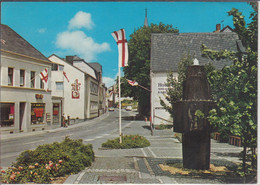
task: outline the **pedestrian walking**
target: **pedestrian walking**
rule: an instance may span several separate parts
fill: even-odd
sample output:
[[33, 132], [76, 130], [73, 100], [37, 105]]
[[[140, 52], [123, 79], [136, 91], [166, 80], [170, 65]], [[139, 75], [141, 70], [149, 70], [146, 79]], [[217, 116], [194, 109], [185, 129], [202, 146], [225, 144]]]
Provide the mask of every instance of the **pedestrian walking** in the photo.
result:
[[67, 127], [67, 121], [65, 113], [63, 113], [63, 127]]

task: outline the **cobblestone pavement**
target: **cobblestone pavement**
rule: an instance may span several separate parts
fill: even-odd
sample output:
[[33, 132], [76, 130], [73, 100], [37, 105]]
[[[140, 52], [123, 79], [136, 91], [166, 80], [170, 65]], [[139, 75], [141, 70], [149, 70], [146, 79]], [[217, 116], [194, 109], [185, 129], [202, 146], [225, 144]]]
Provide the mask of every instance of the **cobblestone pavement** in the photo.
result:
[[[85, 170], [78, 174], [70, 176], [65, 183], [74, 184], [100, 184], [104, 183], [113, 184], [123, 184], [127, 183], [140, 184], [187, 184], [225, 184], [226, 179], [218, 178], [196, 178], [187, 176], [173, 175], [168, 172], [165, 172], [160, 169], [159, 164], [164, 164], [170, 161], [182, 160], [182, 144], [175, 138], [172, 130], [155, 130], [153, 136], [151, 136], [151, 131], [146, 127], [150, 124], [143, 121], [132, 121], [129, 125], [122, 130], [124, 135], [131, 134], [138, 134], [146, 137], [150, 141], [151, 145], [145, 148], [131, 149], [121, 149], [105, 150], [98, 147], [94, 147], [94, 150], [96, 158], [91, 167], [85, 169]], [[223, 143], [219, 143], [211, 139], [211, 163], [222, 163], [226, 165], [233, 165], [239, 162], [238, 155], [242, 150], [242, 148]], [[113, 138], [117, 135], [111, 135], [109, 136], [105, 136], [102, 141]]]

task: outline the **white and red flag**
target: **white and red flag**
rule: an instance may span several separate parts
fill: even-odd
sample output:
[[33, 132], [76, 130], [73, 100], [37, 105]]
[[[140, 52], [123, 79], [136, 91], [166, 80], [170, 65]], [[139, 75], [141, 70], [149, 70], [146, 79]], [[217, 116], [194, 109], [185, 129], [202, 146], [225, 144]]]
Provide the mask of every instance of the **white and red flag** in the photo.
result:
[[69, 81], [69, 80], [67, 76], [65, 71], [63, 71], [63, 74], [67, 80], [68, 83]]
[[48, 69], [46, 68], [41, 72], [39, 73], [41, 74], [39, 74], [42, 81], [43, 82], [45, 91], [48, 91]]
[[125, 31], [124, 29], [120, 29], [119, 31], [116, 31], [112, 33], [112, 35], [117, 43], [118, 47], [119, 57], [119, 67], [123, 67], [128, 66], [128, 46], [126, 38]]
[[127, 80], [130, 85], [133, 86], [138, 86], [138, 82], [129, 80]]

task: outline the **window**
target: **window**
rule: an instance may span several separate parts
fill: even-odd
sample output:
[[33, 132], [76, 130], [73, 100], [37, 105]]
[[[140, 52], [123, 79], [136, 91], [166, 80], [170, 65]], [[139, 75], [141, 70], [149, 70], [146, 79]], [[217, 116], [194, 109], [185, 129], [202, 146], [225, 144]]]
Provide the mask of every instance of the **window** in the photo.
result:
[[33, 71], [31, 71], [31, 79], [30, 77], [31, 83], [31, 88], [35, 88], [35, 72]]
[[52, 64], [52, 71], [58, 71], [58, 64]]
[[0, 126], [3, 127], [14, 126], [14, 111], [15, 113], [14, 109], [15, 107], [14, 108], [14, 103], [0, 103]]
[[64, 87], [63, 82], [56, 82], [56, 90], [64, 90]]
[[8, 84], [9, 86], [13, 86], [13, 68], [8, 68]]
[[22, 70], [21, 68], [20, 73], [20, 85], [22, 88], [25, 84], [25, 70]]
[[45, 104], [41, 103], [32, 103], [31, 106], [31, 124], [43, 124], [45, 111]]
[[90, 90], [91, 94], [98, 95], [98, 85], [92, 82], [90, 84]]
[[42, 80], [41, 79], [40, 77], [40, 88], [43, 89], [44, 89], [44, 84]]
[[64, 70], [64, 66], [63, 65], [59, 65], [58, 68], [59, 71], [63, 71]]

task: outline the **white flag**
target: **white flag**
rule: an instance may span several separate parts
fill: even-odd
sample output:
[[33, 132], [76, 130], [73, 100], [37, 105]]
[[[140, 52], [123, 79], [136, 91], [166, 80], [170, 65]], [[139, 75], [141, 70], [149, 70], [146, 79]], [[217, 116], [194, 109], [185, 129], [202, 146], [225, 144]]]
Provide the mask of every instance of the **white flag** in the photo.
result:
[[123, 29], [118, 30], [120, 31], [116, 31], [112, 33], [112, 35], [116, 41], [118, 46], [119, 56], [119, 67], [123, 67], [128, 66], [128, 46], [125, 34], [125, 30]]
[[39, 73], [41, 74], [39, 74], [42, 81], [44, 85], [44, 88], [47, 93], [48, 89], [48, 69], [46, 68], [41, 72]]
[[133, 86], [138, 86], [138, 82], [129, 80], [127, 80], [130, 85]]

